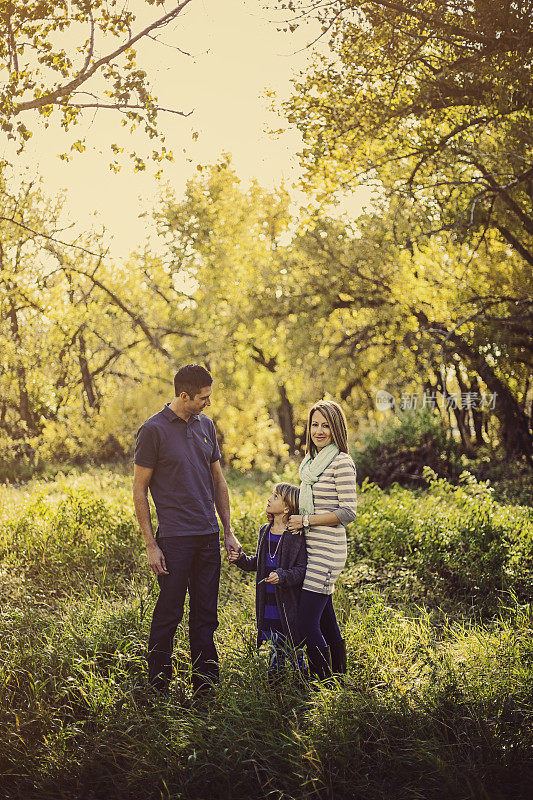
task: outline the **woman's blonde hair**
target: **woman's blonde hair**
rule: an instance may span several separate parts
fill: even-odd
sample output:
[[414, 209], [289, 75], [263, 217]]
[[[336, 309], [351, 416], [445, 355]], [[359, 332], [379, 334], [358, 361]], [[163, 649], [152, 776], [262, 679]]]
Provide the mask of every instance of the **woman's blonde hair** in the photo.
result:
[[332, 400], [322, 400], [317, 402], [311, 407], [307, 421], [306, 442], [306, 452], [313, 457], [317, 453], [316, 448], [311, 439], [311, 425], [313, 413], [318, 410], [327, 420], [330, 427], [333, 442], [335, 443], [341, 452], [348, 453], [347, 430], [347, 425], [345, 416], [339, 404]]
[[288, 483], [279, 483], [274, 486], [273, 491], [277, 493], [287, 505], [289, 509], [289, 516], [294, 515], [299, 513], [299, 487]]

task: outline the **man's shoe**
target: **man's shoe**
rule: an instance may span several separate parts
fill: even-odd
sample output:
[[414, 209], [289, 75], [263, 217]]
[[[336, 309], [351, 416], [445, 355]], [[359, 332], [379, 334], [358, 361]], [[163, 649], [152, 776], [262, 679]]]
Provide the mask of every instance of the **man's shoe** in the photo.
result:
[[197, 700], [201, 705], [204, 701], [208, 702], [214, 695], [216, 686], [218, 682], [218, 675], [201, 675], [197, 673], [193, 673], [192, 680], [192, 687], [193, 691], [192, 695], [193, 699], [193, 705]]
[[148, 655], [148, 675], [149, 683], [156, 695], [160, 696], [164, 696], [168, 695], [169, 687], [172, 676], [172, 662], [171, 658], [168, 654], [153, 650]]
[[211, 706], [215, 697], [215, 689], [213, 684], [206, 684], [194, 690], [190, 699], [182, 703], [182, 706], [197, 711], [207, 711]]
[[153, 695], [154, 696], [159, 699], [167, 699], [169, 696], [169, 689], [170, 681], [160, 674], [155, 676], [154, 678], [149, 680], [149, 686]]

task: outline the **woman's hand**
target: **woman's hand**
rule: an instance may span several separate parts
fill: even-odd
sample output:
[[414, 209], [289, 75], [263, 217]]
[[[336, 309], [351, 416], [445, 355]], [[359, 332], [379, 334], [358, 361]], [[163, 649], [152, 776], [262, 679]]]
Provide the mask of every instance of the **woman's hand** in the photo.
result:
[[303, 515], [290, 515], [287, 526], [288, 530], [292, 533], [298, 533], [303, 527]]
[[273, 570], [265, 580], [265, 582], [272, 584], [278, 584], [279, 582], [279, 576], [276, 571], [275, 573]]

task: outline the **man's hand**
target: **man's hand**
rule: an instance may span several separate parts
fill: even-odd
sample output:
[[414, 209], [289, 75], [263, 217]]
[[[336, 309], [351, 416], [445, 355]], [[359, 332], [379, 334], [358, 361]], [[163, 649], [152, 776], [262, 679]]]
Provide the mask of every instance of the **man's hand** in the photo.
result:
[[147, 546], [147, 552], [148, 562], [150, 567], [156, 576], [169, 574], [167, 570], [164, 554], [154, 541], [154, 544]]
[[277, 572], [272, 571], [269, 575], [265, 580], [265, 582], [272, 584], [278, 584], [279, 582], [279, 576]]
[[291, 533], [298, 533], [303, 527], [303, 515], [290, 515], [287, 526]]
[[228, 555], [230, 565], [231, 564], [235, 563], [240, 557], [241, 553], [239, 550], [231, 549]]
[[233, 551], [237, 553], [237, 559], [240, 555], [242, 550], [242, 546], [238, 540], [235, 536], [231, 528], [225, 531], [225, 547], [227, 554], [228, 558], [231, 562]]

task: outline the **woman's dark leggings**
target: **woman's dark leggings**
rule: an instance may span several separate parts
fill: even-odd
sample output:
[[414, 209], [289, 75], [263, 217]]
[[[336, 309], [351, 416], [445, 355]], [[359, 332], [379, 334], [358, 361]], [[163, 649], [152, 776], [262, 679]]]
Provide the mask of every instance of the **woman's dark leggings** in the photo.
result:
[[298, 628], [307, 645], [313, 645], [321, 647], [330, 646], [342, 640], [342, 636], [336, 618], [332, 602], [332, 596], [302, 589], [300, 599], [298, 619]]

